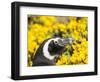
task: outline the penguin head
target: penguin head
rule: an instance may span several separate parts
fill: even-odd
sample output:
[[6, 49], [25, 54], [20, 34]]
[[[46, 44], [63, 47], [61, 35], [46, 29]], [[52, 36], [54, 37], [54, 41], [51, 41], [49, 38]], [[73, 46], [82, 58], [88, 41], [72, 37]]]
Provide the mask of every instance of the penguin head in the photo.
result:
[[66, 46], [69, 42], [70, 45], [74, 40], [73, 38], [60, 38], [59, 37], [55, 38], [51, 39], [51, 40], [48, 46], [48, 50], [51, 55], [58, 55], [58, 56], [64, 51]]

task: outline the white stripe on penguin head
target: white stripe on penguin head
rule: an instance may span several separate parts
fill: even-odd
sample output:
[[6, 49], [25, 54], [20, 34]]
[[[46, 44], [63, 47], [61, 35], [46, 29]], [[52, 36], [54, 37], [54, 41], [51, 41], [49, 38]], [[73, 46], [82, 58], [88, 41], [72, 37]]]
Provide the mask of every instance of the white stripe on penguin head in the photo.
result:
[[59, 56], [55, 54], [54, 56], [50, 55], [49, 51], [48, 50], [49, 43], [53, 40], [56, 41], [59, 39], [57, 38], [52, 38], [54, 39], [49, 39], [45, 44], [43, 48], [43, 53], [44, 57], [45, 57], [50, 60], [52, 60], [57, 56]]

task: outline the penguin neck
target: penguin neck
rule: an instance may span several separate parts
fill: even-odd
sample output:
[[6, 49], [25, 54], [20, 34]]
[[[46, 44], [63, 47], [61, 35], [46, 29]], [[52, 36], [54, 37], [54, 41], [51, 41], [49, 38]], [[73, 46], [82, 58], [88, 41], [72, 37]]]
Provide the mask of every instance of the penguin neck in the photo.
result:
[[49, 39], [46, 43], [43, 48], [43, 53], [44, 57], [50, 60], [55, 60], [53, 59], [59, 55], [50, 55], [49, 51], [48, 50], [49, 43], [52, 42], [50, 41], [54, 39]]

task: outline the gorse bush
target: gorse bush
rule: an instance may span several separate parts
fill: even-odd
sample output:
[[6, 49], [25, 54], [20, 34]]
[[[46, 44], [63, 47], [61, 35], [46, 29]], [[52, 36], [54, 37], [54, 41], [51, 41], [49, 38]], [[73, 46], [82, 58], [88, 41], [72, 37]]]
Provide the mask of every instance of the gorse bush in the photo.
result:
[[66, 16], [42, 16], [28, 15], [28, 66], [32, 66], [32, 61], [34, 58], [34, 56], [41, 43], [46, 39], [54, 37], [60, 37], [62, 38], [73, 37], [75, 40], [72, 45], [66, 45], [66, 49], [65, 50], [61, 55], [60, 57], [56, 59], [56, 65], [63, 65], [68, 64], [66, 65], [79, 64], [87, 64], [88, 62], [88, 18], [86, 17], [82, 17]]

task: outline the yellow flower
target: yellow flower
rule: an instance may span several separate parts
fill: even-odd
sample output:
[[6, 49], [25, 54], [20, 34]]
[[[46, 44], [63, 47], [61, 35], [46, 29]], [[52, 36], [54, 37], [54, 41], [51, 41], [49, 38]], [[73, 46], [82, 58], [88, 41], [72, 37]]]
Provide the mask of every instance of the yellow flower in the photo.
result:
[[59, 61], [55, 64], [58, 65], [62, 65], [63, 64], [62, 61], [58, 60]]

